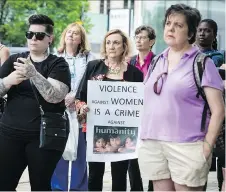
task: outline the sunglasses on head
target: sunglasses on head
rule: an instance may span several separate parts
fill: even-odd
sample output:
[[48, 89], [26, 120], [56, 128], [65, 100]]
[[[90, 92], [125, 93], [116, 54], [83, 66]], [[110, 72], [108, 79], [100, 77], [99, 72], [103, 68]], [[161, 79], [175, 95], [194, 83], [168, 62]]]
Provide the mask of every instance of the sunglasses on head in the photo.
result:
[[32, 39], [35, 34], [35, 38], [38, 40], [43, 40], [45, 37], [46, 36], [50, 37], [50, 35], [49, 35], [44, 32], [37, 32], [27, 31], [25, 35], [27, 39]]

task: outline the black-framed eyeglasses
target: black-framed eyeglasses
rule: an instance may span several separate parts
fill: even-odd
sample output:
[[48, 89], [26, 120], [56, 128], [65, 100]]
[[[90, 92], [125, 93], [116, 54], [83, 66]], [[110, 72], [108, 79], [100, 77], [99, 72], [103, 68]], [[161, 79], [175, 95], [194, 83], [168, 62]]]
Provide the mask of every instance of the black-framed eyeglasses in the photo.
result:
[[45, 37], [46, 36], [50, 37], [50, 35], [49, 35], [44, 32], [37, 32], [27, 31], [25, 34], [26, 38], [28, 39], [32, 39], [35, 34], [35, 38], [38, 40], [43, 40]]
[[157, 78], [154, 84], [153, 89], [155, 93], [155, 94], [160, 95], [163, 85], [164, 81], [163, 77], [167, 75], [167, 72], [164, 72], [160, 74]]

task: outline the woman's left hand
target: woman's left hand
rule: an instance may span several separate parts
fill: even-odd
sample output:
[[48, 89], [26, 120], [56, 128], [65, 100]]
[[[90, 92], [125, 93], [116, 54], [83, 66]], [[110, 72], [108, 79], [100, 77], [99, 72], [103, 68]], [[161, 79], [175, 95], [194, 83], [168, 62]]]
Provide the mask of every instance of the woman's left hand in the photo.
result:
[[[26, 78], [30, 78], [36, 75], [37, 73], [37, 69], [36, 71], [35, 67], [30, 60], [31, 59], [22, 58], [18, 58], [16, 63], [15, 61], [14, 64], [14, 68], [18, 71], [19, 71], [21, 75], [25, 76]], [[19, 63], [18, 60], [22, 61], [24, 63]]]

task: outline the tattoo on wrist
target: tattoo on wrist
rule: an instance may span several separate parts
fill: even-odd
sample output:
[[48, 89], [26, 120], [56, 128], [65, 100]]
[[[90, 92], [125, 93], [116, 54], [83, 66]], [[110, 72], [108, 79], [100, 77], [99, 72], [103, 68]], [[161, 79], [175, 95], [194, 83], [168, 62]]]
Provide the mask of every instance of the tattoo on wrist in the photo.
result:
[[27, 67], [26, 77], [29, 78], [34, 77], [37, 73], [37, 72], [33, 64], [27, 64], [26, 68]]

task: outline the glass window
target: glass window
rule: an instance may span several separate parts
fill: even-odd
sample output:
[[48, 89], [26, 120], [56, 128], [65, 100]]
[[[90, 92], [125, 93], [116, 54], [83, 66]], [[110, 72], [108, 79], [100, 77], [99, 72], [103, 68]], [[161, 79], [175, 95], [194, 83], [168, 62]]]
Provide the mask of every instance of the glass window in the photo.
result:
[[163, 51], [166, 46], [162, 37], [163, 37], [163, 24], [166, 1], [143, 1], [142, 10], [143, 25], [149, 25], [154, 28], [154, 29], [156, 33], [156, 42], [154, 46], [153, 47], [153, 52], [157, 54]]
[[[163, 36], [163, 25], [164, 15], [167, 8], [174, 4], [178, 4], [178, 1], [171, 1], [164, 0], [160, 1], [142, 1], [142, 17], [143, 19], [142, 24], [148, 25], [152, 26], [155, 30], [157, 38], [156, 36], [156, 42], [153, 48], [153, 52], [156, 54], [160, 53], [166, 48], [166, 44], [164, 43]], [[199, 0], [184, 0], [179, 3], [183, 3], [193, 7], [196, 7], [200, 12], [202, 16], [202, 20], [207, 18], [212, 19], [216, 21], [218, 25], [218, 49], [224, 49], [225, 45], [225, 1], [213, 0], [205, 0], [207, 1]]]

